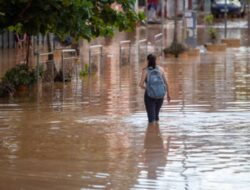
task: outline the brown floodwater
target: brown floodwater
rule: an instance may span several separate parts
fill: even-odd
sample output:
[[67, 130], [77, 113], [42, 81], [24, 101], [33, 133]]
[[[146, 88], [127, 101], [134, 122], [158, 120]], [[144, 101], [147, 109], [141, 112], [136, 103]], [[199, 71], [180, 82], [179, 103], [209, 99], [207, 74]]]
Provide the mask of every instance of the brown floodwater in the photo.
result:
[[[250, 186], [250, 123], [250, 49], [246, 47], [234, 48], [228, 48], [226, 52], [216, 53], [205, 53], [193, 58], [177, 59], [173, 58], [157, 59], [166, 72], [172, 99], [171, 103], [165, 102], [161, 110], [159, 126], [148, 126], [143, 101], [143, 90], [137, 88], [142, 69], [145, 65], [145, 61], [138, 59], [138, 50], [136, 44], [140, 36], [136, 35], [122, 34], [102, 42], [106, 44], [102, 69], [90, 76], [81, 79], [73, 77], [73, 81], [66, 83], [44, 84], [37, 94], [36, 88], [29, 93], [22, 93], [9, 99], [0, 99], [0, 190], [60, 190], [106, 189], [123, 190], [129, 189], [196, 190], [213, 190], [217, 189], [230, 190], [248, 190]], [[131, 39], [133, 43], [130, 64], [123, 57], [123, 64], [119, 64], [119, 47], [117, 41]], [[0, 55], [5, 57], [5, 65], [1, 65], [1, 71], [5, 70], [13, 64], [14, 50], [5, 51]]]

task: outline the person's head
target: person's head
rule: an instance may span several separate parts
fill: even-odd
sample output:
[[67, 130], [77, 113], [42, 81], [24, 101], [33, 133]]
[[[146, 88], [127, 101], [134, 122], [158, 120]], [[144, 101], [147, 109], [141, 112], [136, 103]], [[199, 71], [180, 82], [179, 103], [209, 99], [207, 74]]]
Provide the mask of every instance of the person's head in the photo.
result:
[[148, 68], [151, 67], [154, 69], [156, 66], [156, 56], [152, 54], [150, 54], [147, 56], [148, 66], [147, 65]]

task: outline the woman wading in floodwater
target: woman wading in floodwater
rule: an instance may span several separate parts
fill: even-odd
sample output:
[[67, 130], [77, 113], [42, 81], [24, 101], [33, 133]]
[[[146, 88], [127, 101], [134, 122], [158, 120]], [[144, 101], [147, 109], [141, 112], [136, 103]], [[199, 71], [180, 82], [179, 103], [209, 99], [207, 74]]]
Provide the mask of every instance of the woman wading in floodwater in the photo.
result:
[[171, 99], [170, 96], [167, 82], [163, 68], [162, 68], [156, 64], [156, 56], [152, 54], [147, 55], [147, 60], [148, 62], [147, 67], [143, 69], [140, 82], [139, 85], [142, 89], [145, 89], [144, 98], [144, 102], [148, 118], [149, 125], [159, 121], [159, 113], [164, 100], [165, 95], [169, 103]]

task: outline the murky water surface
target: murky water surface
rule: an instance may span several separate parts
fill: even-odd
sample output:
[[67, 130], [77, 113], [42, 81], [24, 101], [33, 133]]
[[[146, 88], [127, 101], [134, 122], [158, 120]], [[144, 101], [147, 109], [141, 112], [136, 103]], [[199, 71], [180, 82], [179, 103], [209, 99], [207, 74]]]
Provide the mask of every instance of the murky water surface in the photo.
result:
[[250, 131], [249, 127], [250, 119], [250, 49], [245, 47], [228, 49], [225, 53], [207, 53], [195, 58], [179, 59], [170, 58], [162, 60], [158, 60], [166, 71], [172, 99], [171, 103], [164, 103], [161, 112], [159, 126], [148, 126], [143, 101], [143, 91], [138, 86], [141, 70], [145, 65], [144, 61], [138, 63], [137, 48], [133, 46], [130, 64], [119, 65], [118, 53], [114, 38], [105, 48], [103, 70], [90, 77], [73, 79], [72, 83], [48, 85], [44, 85], [42, 92], [22, 95], [8, 99], [1, 99], [0, 105], [0, 189], [7, 190], [19, 190], [54, 189], [67, 190], [100, 189], [114, 189], [119, 190], [128, 189], [209, 190], [221, 189], [226, 190], [247, 190], [250, 186]]

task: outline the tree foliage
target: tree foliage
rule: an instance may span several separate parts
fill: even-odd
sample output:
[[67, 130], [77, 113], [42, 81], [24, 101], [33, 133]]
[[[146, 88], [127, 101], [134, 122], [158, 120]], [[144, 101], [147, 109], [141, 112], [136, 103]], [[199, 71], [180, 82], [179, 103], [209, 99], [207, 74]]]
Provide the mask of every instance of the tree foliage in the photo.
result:
[[[62, 38], [69, 35], [77, 39], [82, 38], [89, 40], [99, 36], [110, 36], [114, 33], [115, 29], [122, 31], [133, 30], [138, 21], [143, 18], [140, 14], [136, 14], [133, 8], [135, 1], [133, 0], [6, 0], [0, 0], [0, 29], [5, 29], [16, 30], [22, 32], [27, 32], [32, 35], [35, 35], [39, 33], [46, 34], [47, 32], [51, 32]], [[115, 3], [122, 7], [122, 10], [116, 10], [111, 7]]]

